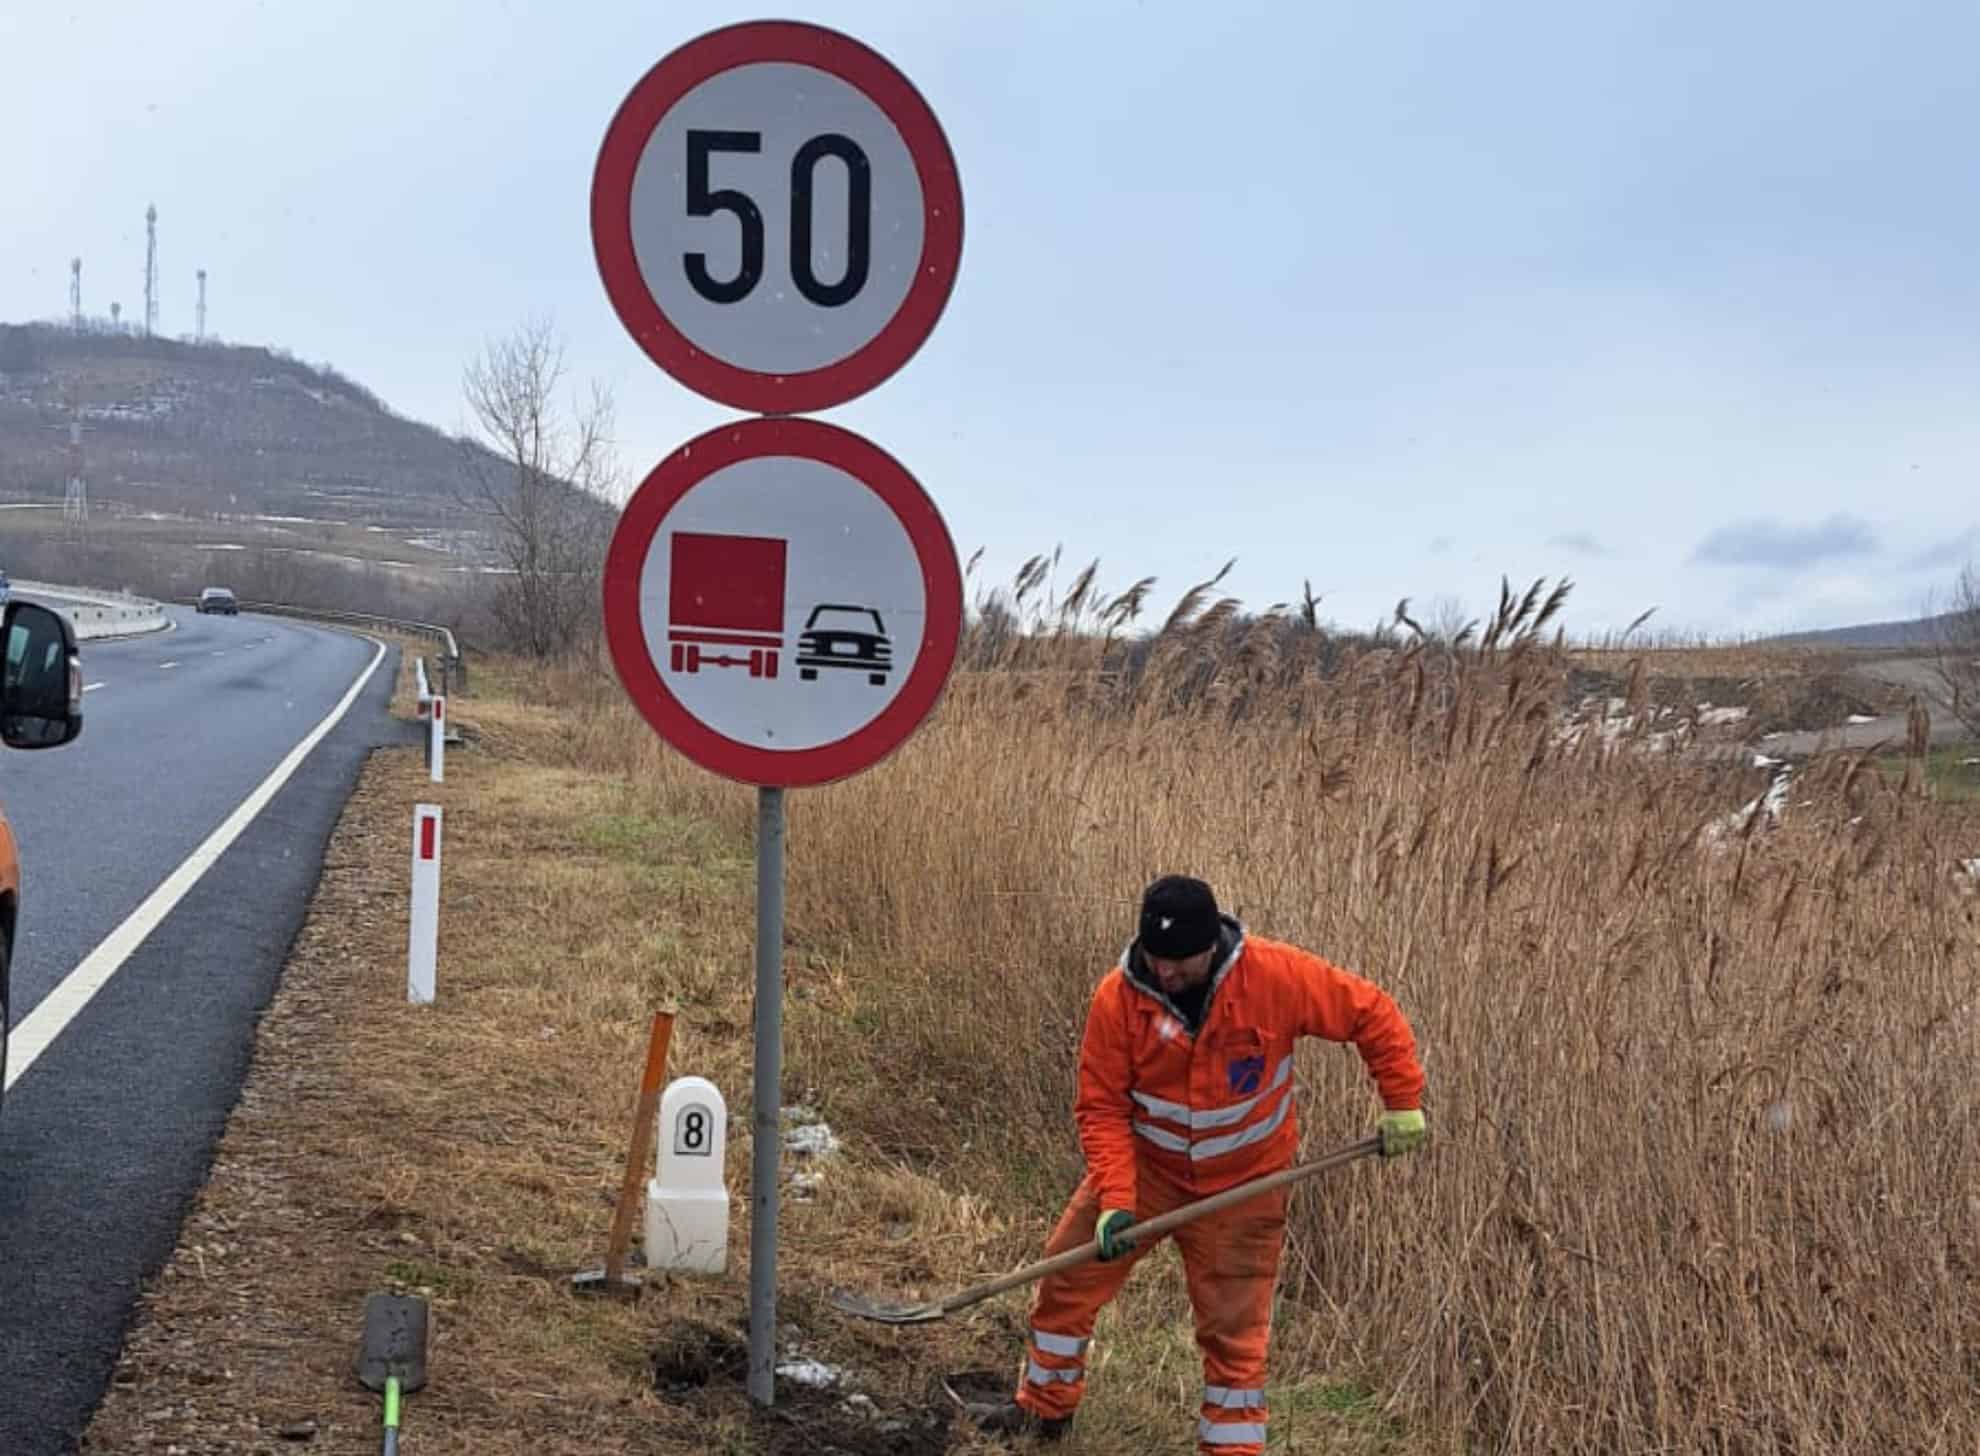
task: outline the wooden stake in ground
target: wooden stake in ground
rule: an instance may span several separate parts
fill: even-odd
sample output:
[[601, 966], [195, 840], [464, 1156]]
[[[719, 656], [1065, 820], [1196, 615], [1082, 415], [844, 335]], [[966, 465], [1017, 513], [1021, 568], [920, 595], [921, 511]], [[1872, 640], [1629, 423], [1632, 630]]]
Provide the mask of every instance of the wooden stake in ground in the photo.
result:
[[572, 1277], [576, 1294], [605, 1294], [636, 1299], [641, 1291], [640, 1281], [624, 1279], [624, 1267], [636, 1202], [644, 1175], [647, 1151], [652, 1142], [655, 1116], [665, 1074], [673, 1017], [671, 1012], [655, 1013], [650, 1032], [648, 1054], [640, 1085], [632, 1137], [609, 1237], [605, 1268], [582, 1271]]

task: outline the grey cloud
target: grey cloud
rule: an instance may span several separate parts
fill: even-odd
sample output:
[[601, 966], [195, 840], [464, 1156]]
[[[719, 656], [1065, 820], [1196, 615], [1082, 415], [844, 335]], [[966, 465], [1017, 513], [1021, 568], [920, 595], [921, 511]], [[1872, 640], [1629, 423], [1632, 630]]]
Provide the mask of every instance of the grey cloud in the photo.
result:
[[1911, 558], [1907, 564], [1910, 569], [1925, 570], [1946, 569], [1957, 570], [1980, 556], [1980, 527], [1975, 527], [1942, 542]]
[[1797, 569], [1805, 568], [1826, 560], [1872, 555], [1879, 549], [1876, 534], [1867, 522], [1844, 514], [1836, 514], [1814, 525], [1795, 525], [1776, 521], [1750, 520], [1723, 526], [1709, 535], [1693, 550], [1692, 561], [1712, 564]]
[[1601, 557], [1611, 554], [1604, 545], [1587, 532], [1574, 532], [1556, 535], [1545, 543], [1551, 548], [1571, 551], [1590, 556]]

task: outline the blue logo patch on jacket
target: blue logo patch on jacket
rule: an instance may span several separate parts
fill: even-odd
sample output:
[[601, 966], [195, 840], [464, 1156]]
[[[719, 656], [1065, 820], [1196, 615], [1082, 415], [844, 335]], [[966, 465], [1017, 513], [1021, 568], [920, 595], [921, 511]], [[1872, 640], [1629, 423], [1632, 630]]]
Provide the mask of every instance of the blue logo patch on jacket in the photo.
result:
[[1227, 1068], [1230, 1087], [1234, 1093], [1245, 1094], [1257, 1091], [1262, 1081], [1265, 1062], [1263, 1056], [1235, 1059], [1229, 1062]]

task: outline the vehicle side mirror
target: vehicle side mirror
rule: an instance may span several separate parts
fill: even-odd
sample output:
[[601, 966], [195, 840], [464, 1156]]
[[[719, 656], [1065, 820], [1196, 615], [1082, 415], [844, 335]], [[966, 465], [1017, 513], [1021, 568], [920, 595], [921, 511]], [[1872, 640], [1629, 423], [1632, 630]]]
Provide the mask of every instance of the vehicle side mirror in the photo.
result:
[[29, 749], [58, 747], [72, 741], [81, 733], [83, 685], [78, 643], [72, 623], [63, 615], [37, 604], [12, 600], [4, 608], [4, 669], [0, 673], [0, 741], [11, 747]]

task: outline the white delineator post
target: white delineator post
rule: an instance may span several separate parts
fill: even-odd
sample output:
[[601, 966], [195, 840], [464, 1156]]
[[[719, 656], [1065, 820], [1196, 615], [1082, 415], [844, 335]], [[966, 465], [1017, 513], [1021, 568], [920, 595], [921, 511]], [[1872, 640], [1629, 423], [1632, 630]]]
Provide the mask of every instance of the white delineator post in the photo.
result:
[[437, 938], [442, 837], [442, 807], [434, 804], [416, 804], [414, 815], [409, 949], [408, 1000], [414, 1004], [430, 1004], [436, 999]]
[[446, 697], [436, 694], [431, 700], [429, 729], [430, 739], [429, 753], [431, 782], [444, 782], [445, 718]]

